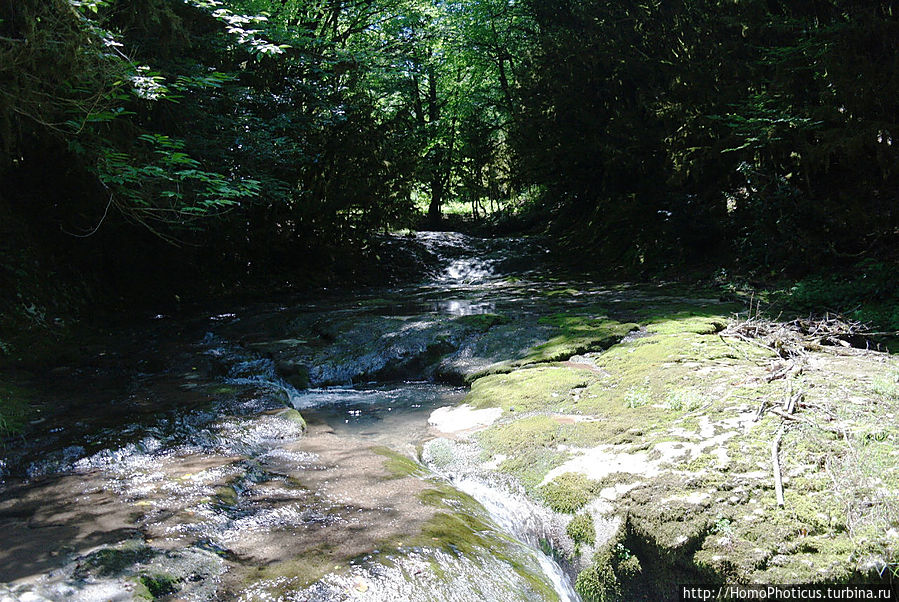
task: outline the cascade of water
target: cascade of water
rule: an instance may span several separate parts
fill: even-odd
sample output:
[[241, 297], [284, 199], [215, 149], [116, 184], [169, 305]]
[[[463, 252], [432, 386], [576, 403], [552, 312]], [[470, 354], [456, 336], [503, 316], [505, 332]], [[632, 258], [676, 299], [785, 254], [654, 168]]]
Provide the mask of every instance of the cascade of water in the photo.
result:
[[572, 586], [570, 579], [556, 562], [544, 553], [540, 547], [540, 541], [549, 539], [553, 516], [548, 510], [522, 496], [494, 488], [479, 480], [467, 476], [453, 481], [453, 485], [479, 502], [489, 513], [494, 520], [505, 531], [532, 548], [545, 575], [552, 584], [562, 602], [580, 602], [580, 598]]

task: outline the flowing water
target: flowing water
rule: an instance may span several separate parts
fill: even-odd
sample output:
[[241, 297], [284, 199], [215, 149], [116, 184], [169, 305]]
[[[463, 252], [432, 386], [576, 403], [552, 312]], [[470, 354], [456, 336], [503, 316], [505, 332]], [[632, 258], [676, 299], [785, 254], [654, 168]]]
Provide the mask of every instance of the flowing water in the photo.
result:
[[189, 319], [161, 316], [119, 334], [115, 343], [91, 341], [51, 372], [12, 375], [42, 412], [31, 436], [10, 443], [0, 465], [0, 600], [127, 600], [138, 596], [196, 600], [577, 600], [569, 572], [544, 553], [561, 527], [556, 516], [524, 496], [510, 483], [487, 482], [475, 473], [446, 468], [428, 460], [438, 434], [427, 420], [436, 408], [458, 405], [465, 396], [464, 378], [498, 361], [516, 358], [554, 333], [539, 317], [584, 307], [584, 294], [607, 305], [633, 300], [641, 294], [579, 282], [576, 289], [542, 277], [544, 250], [533, 240], [486, 241], [452, 233], [422, 233], [401, 242], [432, 258], [428, 277], [415, 285], [335, 293], [220, 310]]

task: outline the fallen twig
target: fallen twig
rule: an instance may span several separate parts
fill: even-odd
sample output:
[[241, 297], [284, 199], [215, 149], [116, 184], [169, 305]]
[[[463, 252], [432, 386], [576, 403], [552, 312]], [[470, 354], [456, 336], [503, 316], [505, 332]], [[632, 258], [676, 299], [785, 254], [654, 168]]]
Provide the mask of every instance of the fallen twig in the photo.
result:
[[782, 409], [775, 407], [768, 409], [771, 413], [779, 416], [784, 419], [792, 421], [804, 423], [825, 431], [841, 435], [845, 434], [845, 430], [834, 427], [827, 426], [816, 423], [804, 417], [793, 414], [786, 413]]
[[768, 401], [764, 398], [761, 403], [753, 420], [753, 422], [758, 422], [761, 418], [767, 408]]
[[772, 444], [771, 452], [774, 477], [776, 499], [778, 507], [783, 507], [785, 503], [783, 491], [783, 486], [779, 461], [779, 446], [784, 430], [784, 426], [782, 423], [779, 428], [776, 436]]

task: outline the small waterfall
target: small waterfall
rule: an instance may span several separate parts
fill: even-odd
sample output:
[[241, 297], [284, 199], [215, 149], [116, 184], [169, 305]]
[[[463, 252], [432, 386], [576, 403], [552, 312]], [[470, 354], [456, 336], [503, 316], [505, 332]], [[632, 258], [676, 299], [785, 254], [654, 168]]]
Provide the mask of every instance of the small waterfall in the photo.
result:
[[540, 546], [540, 539], [550, 539], [554, 515], [548, 510], [524, 497], [494, 488], [474, 478], [464, 477], [453, 481], [453, 485], [479, 502], [504, 531], [532, 547], [543, 572], [552, 584], [562, 602], [580, 602], [580, 598], [574, 589], [569, 578], [558, 564], [543, 552]]
[[476, 257], [464, 257], [452, 261], [438, 278], [438, 282], [449, 284], [464, 284], [466, 285], [483, 283], [494, 275], [492, 261]]
[[284, 395], [288, 404], [294, 407], [302, 409], [303, 405], [303, 394], [295, 387], [279, 376], [274, 363], [271, 359], [262, 358], [241, 361], [235, 364], [229, 371], [226, 382], [231, 384], [263, 386]]

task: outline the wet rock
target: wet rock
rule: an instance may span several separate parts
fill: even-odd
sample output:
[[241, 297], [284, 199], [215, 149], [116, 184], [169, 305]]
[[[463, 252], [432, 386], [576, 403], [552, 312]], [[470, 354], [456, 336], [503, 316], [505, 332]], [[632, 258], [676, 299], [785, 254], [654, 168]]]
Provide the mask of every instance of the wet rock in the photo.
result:
[[293, 408], [287, 408], [276, 413], [275, 415], [281, 418], [289, 421], [299, 426], [303, 432], [307, 427], [307, 423], [299, 411]]

